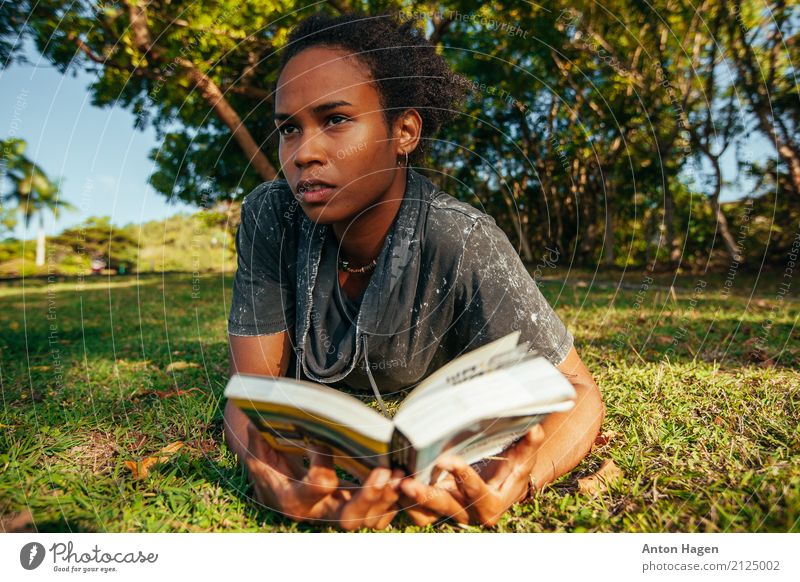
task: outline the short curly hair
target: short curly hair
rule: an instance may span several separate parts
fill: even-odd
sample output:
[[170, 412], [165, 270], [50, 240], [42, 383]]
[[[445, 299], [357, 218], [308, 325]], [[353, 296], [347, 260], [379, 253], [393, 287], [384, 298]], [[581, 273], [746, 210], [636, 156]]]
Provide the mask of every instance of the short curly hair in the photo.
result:
[[272, 89], [274, 95], [278, 87], [278, 78], [290, 59], [306, 49], [316, 46], [345, 49], [366, 64], [377, 88], [388, 129], [409, 108], [415, 109], [423, 120], [420, 144], [409, 155], [409, 163], [419, 164], [427, 151], [425, 144], [437, 133], [443, 124], [458, 114], [469, 91], [469, 83], [451, 69], [448, 63], [425, 37], [417, 23], [418, 17], [409, 18], [397, 11], [385, 10], [370, 14], [354, 11], [332, 16], [322, 12], [316, 13], [299, 22], [291, 31], [281, 57], [275, 82]]

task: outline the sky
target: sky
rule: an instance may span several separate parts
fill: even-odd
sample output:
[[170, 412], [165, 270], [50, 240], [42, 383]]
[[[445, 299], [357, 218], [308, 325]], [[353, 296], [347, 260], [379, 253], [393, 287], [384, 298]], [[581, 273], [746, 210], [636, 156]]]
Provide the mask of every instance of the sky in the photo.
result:
[[[151, 128], [142, 131], [134, 128], [134, 114], [118, 106], [102, 108], [93, 106], [88, 88], [94, 76], [84, 73], [62, 75], [30, 47], [26, 53], [30, 65], [14, 64], [0, 72], [0, 138], [19, 137], [27, 142], [26, 155], [44, 170], [51, 179], [63, 178], [61, 197], [76, 207], [77, 211], [63, 212], [57, 222], [49, 212], [45, 221], [45, 230], [48, 235], [59, 234], [63, 229], [79, 224], [91, 216], [110, 216], [112, 224], [119, 225], [166, 218], [179, 212], [194, 212], [197, 207], [183, 203], [169, 205], [166, 198], [147, 184], [148, 177], [154, 170], [153, 162], [148, 159], [148, 152], [158, 145], [155, 133]], [[12, 235], [16, 238], [35, 238], [38, 219], [32, 220], [29, 232], [25, 232], [22, 218]]]
[[[26, 155], [42, 168], [50, 178], [62, 178], [62, 197], [78, 209], [71, 212], [63, 212], [58, 220], [48, 213], [44, 224], [47, 235], [59, 234], [63, 229], [79, 224], [91, 216], [109, 216], [114, 225], [162, 220], [179, 212], [194, 212], [198, 207], [180, 202], [170, 205], [165, 197], [147, 184], [149, 175], [155, 170], [147, 154], [159, 145], [152, 127], [142, 131], [134, 128], [134, 115], [119, 106], [99, 108], [92, 105], [88, 87], [94, 77], [82, 71], [61, 75], [28, 44], [25, 49], [29, 64], [14, 64], [0, 71], [0, 138], [19, 137], [28, 143]], [[774, 154], [774, 148], [755, 133], [746, 149], [746, 158], [762, 160]], [[723, 188], [721, 201], [738, 200], [748, 189], [747, 181]], [[723, 159], [723, 169], [726, 180], [734, 181], [737, 173], [732, 148]], [[37, 225], [33, 220], [28, 233], [21, 219], [13, 234], [15, 238], [34, 239]]]

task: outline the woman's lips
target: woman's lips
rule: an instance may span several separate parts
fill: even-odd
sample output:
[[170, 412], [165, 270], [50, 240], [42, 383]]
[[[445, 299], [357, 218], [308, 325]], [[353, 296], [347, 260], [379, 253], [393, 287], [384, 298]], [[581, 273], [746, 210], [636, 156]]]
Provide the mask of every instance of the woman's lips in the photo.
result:
[[315, 203], [324, 201], [333, 195], [336, 191], [336, 187], [328, 186], [307, 191], [301, 190], [302, 200], [307, 203]]

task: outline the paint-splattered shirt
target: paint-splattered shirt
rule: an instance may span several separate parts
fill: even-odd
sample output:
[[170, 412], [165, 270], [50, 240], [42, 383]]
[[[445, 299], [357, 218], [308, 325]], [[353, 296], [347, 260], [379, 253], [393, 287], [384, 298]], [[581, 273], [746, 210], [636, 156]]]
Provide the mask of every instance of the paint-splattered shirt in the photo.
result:
[[261, 184], [244, 199], [236, 240], [238, 259], [228, 326], [230, 335], [253, 336], [289, 330], [293, 338], [295, 374], [298, 378], [369, 391], [371, 377], [384, 395], [412, 387], [445, 363], [462, 354], [519, 329], [521, 341], [527, 341], [554, 364], [563, 362], [575, 339], [545, 299], [503, 231], [491, 216], [437, 189], [426, 177], [410, 169], [403, 201], [390, 230], [369, 283], [359, 300], [351, 300], [339, 287], [336, 264], [337, 242], [329, 226], [314, 224], [299, 207], [285, 179]]

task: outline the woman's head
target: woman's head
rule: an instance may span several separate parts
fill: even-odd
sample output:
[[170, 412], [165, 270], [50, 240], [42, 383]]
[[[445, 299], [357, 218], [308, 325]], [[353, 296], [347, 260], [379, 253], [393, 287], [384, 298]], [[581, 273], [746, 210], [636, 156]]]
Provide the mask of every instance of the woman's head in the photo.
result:
[[413, 21], [402, 22], [392, 13], [372, 15], [350, 13], [337, 17], [316, 14], [304, 20], [292, 30], [282, 56], [274, 89], [276, 125], [280, 137], [279, 156], [284, 175], [297, 196], [304, 180], [320, 180], [336, 187], [336, 195], [318, 203], [302, 203], [307, 215], [325, 222], [335, 222], [351, 217], [380, 199], [403, 170], [407, 154], [410, 165], [420, 160], [427, 141], [431, 139], [445, 121], [455, 116], [466, 93], [466, 86], [428, 42]]

